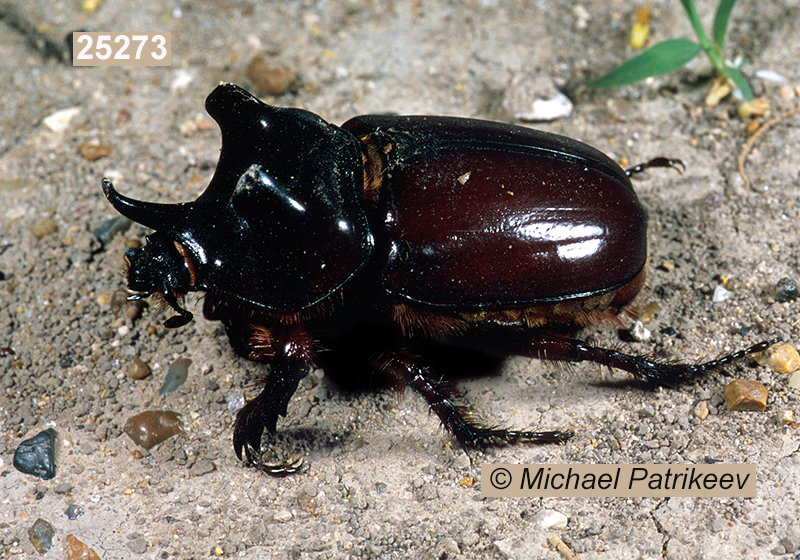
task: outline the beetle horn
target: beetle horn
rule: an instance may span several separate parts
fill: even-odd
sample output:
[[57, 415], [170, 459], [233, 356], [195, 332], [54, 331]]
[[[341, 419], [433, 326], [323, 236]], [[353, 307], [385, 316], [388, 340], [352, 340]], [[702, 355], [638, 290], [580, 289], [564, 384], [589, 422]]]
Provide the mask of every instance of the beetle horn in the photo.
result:
[[118, 193], [109, 179], [103, 177], [102, 182], [103, 192], [114, 208], [124, 216], [140, 224], [155, 230], [171, 225], [179, 218], [182, 204], [162, 204], [139, 201], [126, 197]]

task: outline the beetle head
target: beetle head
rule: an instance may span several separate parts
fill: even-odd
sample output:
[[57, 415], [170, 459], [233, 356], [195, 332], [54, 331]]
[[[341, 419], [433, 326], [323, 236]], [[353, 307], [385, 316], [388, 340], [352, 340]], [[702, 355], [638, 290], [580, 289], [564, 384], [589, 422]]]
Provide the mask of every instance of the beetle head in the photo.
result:
[[172, 317], [165, 322], [165, 326], [173, 328], [185, 325], [192, 319], [192, 314], [180, 305], [179, 301], [193, 286], [193, 264], [186, 254], [185, 248], [177, 242], [173, 245], [163, 239], [159, 239], [154, 236], [149, 236], [147, 245], [142, 248], [131, 248], [126, 251], [125, 258], [128, 265], [128, 285], [130, 289], [147, 295], [158, 294], [178, 315]]
[[[171, 242], [158, 234], [147, 236], [147, 244], [141, 248], [131, 248], [126, 250], [125, 257], [129, 289], [140, 293], [129, 298], [136, 299], [156, 294], [179, 314], [167, 320], [164, 324], [171, 328], [182, 326], [191, 321], [193, 315], [179, 304], [179, 300], [191, 289], [194, 282], [194, 266], [183, 245], [176, 241]], [[110, 180], [104, 178], [102, 184], [105, 196], [120, 213], [155, 230], [175, 223], [182, 212], [181, 205], [154, 204], [136, 201], [123, 196], [117, 192]]]
[[201, 290], [254, 307], [283, 312], [297, 312], [312, 306], [334, 293], [368, 261], [375, 243], [368, 224], [363, 192], [363, 169], [359, 142], [352, 134], [328, 123], [308, 111], [270, 107], [235, 85], [221, 84], [209, 95], [205, 108], [218, 123], [223, 136], [219, 162], [209, 186], [195, 202], [180, 204], [158, 204], [136, 201], [117, 194], [107, 179], [102, 183], [107, 198], [121, 214], [156, 231], [143, 249], [128, 250], [130, 288], [147, 293], [160, 293], [180, 316], [170, 319], [171, 326], [187, 323], [192, 317], [177, 301], [187, 291]]

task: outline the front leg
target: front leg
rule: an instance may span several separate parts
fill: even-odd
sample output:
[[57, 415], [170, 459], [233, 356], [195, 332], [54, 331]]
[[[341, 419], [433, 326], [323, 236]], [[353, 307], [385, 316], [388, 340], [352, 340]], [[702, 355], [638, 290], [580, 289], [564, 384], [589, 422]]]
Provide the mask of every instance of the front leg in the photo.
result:
[[286, 415], [288, 403], [297, 389], [299, 383], [311, 370], [313, 363], [313, 342], [308, 332], [302, 326], [294, 325], [287, 327], [279, 327], [270, 330], [271, 346], [274, 354], [271, 361], [271, 372], [260, 395], [249, 402], [238, 412], [234, 429], [234, 448], [238, 458], [242, 459], [242, 449], [245, 454], [244, 461], [253, 466], [260, 466], [260, 451], [262, 434], [265, 429], [271, 434], [275, 434], [278, 417]]

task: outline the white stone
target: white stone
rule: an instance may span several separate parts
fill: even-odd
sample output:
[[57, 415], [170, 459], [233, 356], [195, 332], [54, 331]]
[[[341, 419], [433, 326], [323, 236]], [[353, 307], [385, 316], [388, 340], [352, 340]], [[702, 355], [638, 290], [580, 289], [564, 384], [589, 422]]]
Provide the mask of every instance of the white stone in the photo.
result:
[[60, 133], [67, 129], [71, 122], [81, 111], [80, 107], [70, 107], [52, 113], [43, 119], [42, 123], [53, 132]]
[[568, 517], [564, 514], [555, 510], [550, 509], [546, 509], [537, 513], [533, 518], [533, 522], [543, 529], [552, 529], [550, 528], [562, 529], [566, 528], [568, 521]]

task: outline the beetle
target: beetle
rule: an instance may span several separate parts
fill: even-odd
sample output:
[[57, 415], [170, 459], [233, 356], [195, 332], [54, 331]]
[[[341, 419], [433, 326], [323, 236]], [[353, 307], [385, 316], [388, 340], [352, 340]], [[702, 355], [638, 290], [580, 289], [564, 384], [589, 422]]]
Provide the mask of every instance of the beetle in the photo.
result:
[[600, 151], [576, 140], [510, 124], [442, 116], [358, 116], [338, 127], [303, 109], [270, 107], [234, 84], [222, 83], [207, 98], [206, 109], [221, 127], [222, 143], [219, 162], [209, 186], [193, 203], [159, 204], [134, 200], [119, 194], [107, 178], [102, 183], [105, 196], [118, 212], [153, 230], [144, 247], [126, 250], [128, 287], [140, 298], [152, 295], [177, 313], [164, 323], [172, 329], [193, 320], [183, 301], [188, 292], [204, 292], [203, 313], [207, 319], [222, 321], [232, 347], [243, 357], [272, 364], [262, 392], [237, 413], [233, 442], [238, 458], [263, 468], [259, 452], [264, 429], [273, 434], [301, 380], [315, 366], [340, 366], [380, 371], [418, 391], [465, 451], [515, 442], [565, 442], [573, 433], [566, 431], [522, 431], [485, 427], [467, 405], [458, 403], [450, 386], [438, 381], [425, 351], [434, 343], [486, 348], [501, 356], [520, 355], [567, 362], [589, 361], [627, 371], [637, 378], [656, 384], [674, 384], [768, 347], [772, 340], [702, 364], [672, 364], [589, 345], [574, 337], [581, 327], [597, 323], [621, 324], [645, 282], [647, 267], [647, 216], [632, 186], [629, 176], [648, 167], [678, 165], [663, 157], [626, 171]]

